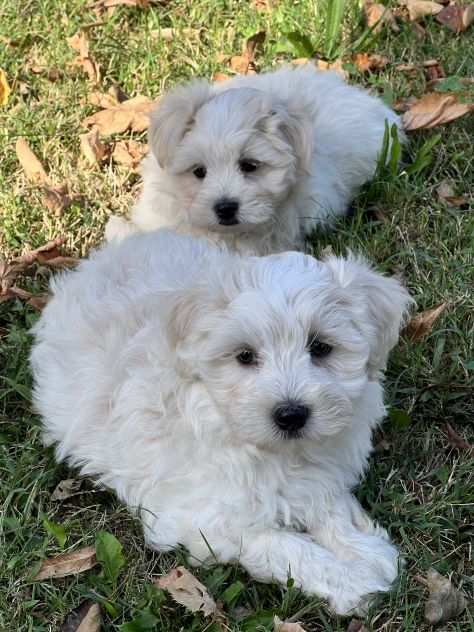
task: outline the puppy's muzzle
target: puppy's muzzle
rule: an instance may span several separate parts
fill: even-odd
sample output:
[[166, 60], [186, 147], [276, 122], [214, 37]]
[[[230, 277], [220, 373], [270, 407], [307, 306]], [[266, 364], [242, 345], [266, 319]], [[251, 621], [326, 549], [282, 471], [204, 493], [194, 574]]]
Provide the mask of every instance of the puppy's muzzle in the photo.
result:
[[237, 216], [239, 208], [239, 204], [236, 200], [226, 199], [222, 199], [214, 204], [214, 210], [219, 221], [219, 224], [227, 226], [235, 225], [239, 223]]
[[296, 401], [287, 401], [275, 407], [272, 414], [273, 420], [277, 427], [285, 433], [289, 437], [293, 437], [298, 436], [299, 432], [306, 424], [311, 414], [310, 408]]

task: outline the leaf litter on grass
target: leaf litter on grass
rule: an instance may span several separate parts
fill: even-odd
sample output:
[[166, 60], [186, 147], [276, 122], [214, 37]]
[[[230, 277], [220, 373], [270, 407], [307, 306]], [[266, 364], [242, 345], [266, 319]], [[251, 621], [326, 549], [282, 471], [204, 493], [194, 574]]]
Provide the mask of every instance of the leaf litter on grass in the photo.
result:
[[73, 64], [81, 67], [88, 77], [90, 82], [96, 84], [100, 83], [101, 75], [99, 65], [91, 58], [89, 50], [89, 41], [87, 32], [81, 29], [72, 36], [67, 39], [67, 43], [74, 51], [78, 53], [78, 57], [73, 62]]
[[61, 578], [82, 573], [91, 569], [97, 564], [96, 553], [95, 547], [88, 546], [69, 553], [63, 554], [43, 560], [38, 571], [33, 578], [33, 581], [40, 581], [53, 578]]
[[214, 600], [209, 594], [206, 587], [193, 575], [185, 567], [181, 566], [172, 570], [164, 576], [157, 579], [154, 583], [160, 588], [169, 592], [175, 601], [184, 606], [192, 612], [201, 612], [205, 617], [214, 616], [222, 616], [222, 612], [219, 608]]
[[455, 618], [463, 612], [467, 605], [464, 595], [452, 585], [451, 581], [440, 574], [435, 569], [431, 568], [428, 572], [426, 578], [419, 576], [414, 577], [417, 581], [427, 587], [429, 591], [429, 596], [426, 602], [424, 612], [425, 620], [432, 625], [436, 625]]
[[85, 601], [67, 615], [58, 632], [100, 632], [101, 628], [101, 613], [99, 605], [90, 601]]
[[447, 307], [447, 303], [446, 302], [424, 311], [414, 316], [407, 324], [402, 333], [413, 342], [415, 342], [427, 335], [431, 330], [435, 322]]
[[87, 117], [82, 121], [82, 125], [86, 127], [96, 127], [99, 132], [104, 135], [108, 135], [119, 134], [129, 130], [136, 132], [143, 132], [149, 127], [149, 116], [151, 112], [157, 104], [157, 101], [152, 101], [149, 97], [138, 95], [116, 105], [106, 108]]

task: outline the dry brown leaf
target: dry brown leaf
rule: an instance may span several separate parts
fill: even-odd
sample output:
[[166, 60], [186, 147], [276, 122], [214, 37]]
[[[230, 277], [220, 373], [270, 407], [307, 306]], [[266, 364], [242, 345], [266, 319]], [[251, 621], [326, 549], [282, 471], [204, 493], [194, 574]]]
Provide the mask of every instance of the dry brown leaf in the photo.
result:
[[460, 103], [458, 96], [452, 93], [427, 93], [414, 103], [405, 113], [402, 118], [402, 123], [405, 131], [411, 131], [419, 129], [429, 129], [452, 121], [474, 110], [474, 104], [470, 103]]
[[61, 626], [59, 632], [100, 632], [101, 626], [101, 614], [99, 605], [89, 601], [87, 601], [82, 603], [79, 607], [70, 612]]
[[464, 440], [452, 427], [449, 423], [446, 423], [445, 428], [448, 440], [450, 445], [461, 451], [474, 452], [474, 445], [471, 445]]
[[51, 496], [51, 501], [60, 501], [65, 500], [78, 493], [83, 483], [82, 479], [65, 479], [58, 483]]
[[54, 186], [44, 187], [41, 200], [42, 204], [57, 216], [60, 216], [62, 212], [70, 206], [73, 200], [69, 194], [67, 183], [64, 183], [58, 186]]
[[11, 92], [6, 76], [5, 72], [0, 68], [0, 106], [3, 106], [7, 104], [9, 96]]
[[260, 31], [246, 40], [245, 44], [244, 44], [242, 53], [243, 54], [231, 57], [229, 64], [231, 69], [238, 74], [255, 74], [256, 71], [254, 62], [257, 48], [263, 44], [266, 35], [265, 31]]
[[463, 612], [467, 605], [466, 600], [463, 594], [454, 588], [450, 580], [442, 576], [434, 569], [429, 569], [426, 579], [418, 578], [428, 587], [430, 594], [425, 606], [425, 619], [432, 625], [447, 621], [456, 617]]
[[413, 317], [406, 326], [403, 333], [413, 342], [417, 341], [422, 338], [431, 331], [433, 324], [442, 313], [447, 306], [447, 302], [422, 312]]
[[427, 0], [406, 0], [402, 3], [407, 6], [408, 11], [409, 15], [409, 19], [414, 22], [422, 19], [427, 16], [435, 15], [442, 11], [443, 7], [441, 4]]
[[347, 70], [346, 72], [343, 67], [343, 63], [341, 59], [338, 59], [333, 62], [328, 62], [324, 60], [315, 60], [315, 66], [318, 70], [327, 71], [332, 71], [336, 72], [342, 76], [346, 80], [348, 76]]
[[85, 547], [81, 549], [43, 560], [40, 568], [38, 572], [33, 578], [34, 581], [38, 581], [53, 578], [60, 578], [81, 573], [91, 569], [96, 565], [97, 561], [94, 547]]
[[346, 632], [367, 632], [367, 630], [360, 620], [355, 619], [351, 619], [351, 620], [348, 627]]
[[359, 53], [352, 56], [352, 61], [360, 72], [375, 71], [379, 70], [383, 68], [389, 63], [389, 59], [386, 57], [381, 55], [375, 54], [370, 55], [366, 53]]
[[148, 149], [147, 145], [133, 140], [127, 141], [119, 141], [115, 144], [112, 156], [113, 159], [116, 163], [124, 165], [132, 169], [136, 169], [139, 164], [146, 153]]
[[184, 606], [192, 612], [202, 612], [205, 616], [216, 615], [220, 615], [221, 613], [217, 605], [213, 599], [209, 594], [206, 587], [202, 584], [185, 568], [181, 566], [172, 570], [166, 575], [156, 580], [155, 583], [159, 588], [167, 590], [171, 595], [175, 601]]
[[89, 53], [89, 42], [87, 34], [85, 30], [81, 29], [71, 37], [67, 38], [67, 42], [71, 48], [78, 53], [78, 57], [73, 63], [83, 68], [91, 82], [96, 84], [100, 82], [100, 68], [98, 64], [94, 62]]
[[230, 76], [224, 73], [220, 72], [216, 72], [212, 77], [212, 81], [215, 82], [221, 82], [226, 81], [230, 79]]
[[474, 20], [474, 3], [466, 6], [461, 6], [453, 4], [450, 4], [437, 14], [436, 19], [437, 21], [445, 26], [455, 33], [459, 33], [466, 30]]
[[398, 26], [395, 18], [391, 10], [382, 4], [370, 2], [363, 2], [363, 10], [367, 26], [370, 28], [374, 27], [374, 32], [376, 33], [381, 31], [386, 24], [392, 31], [397, 32], [400, 30]]
[[151, 31], [150, 34], [151, 37], [161, 39], [168, 42], [176, 39], [177, 38], [186, 38], [184, 39], [198, 38], [201, 33], [201, 29], [197, 29], [189, 27], [187, 27], [180, 29], [165, 27], [166, 28], [156, 29]]
[[28, 266], [35, 262], [42, 264], [46, 264], [50, 260], [54, 259], [61, 256], [59, 248], [65, 243], [65, 237], [58, 237], [48, 242], [39, 248], [29, 251], [22, 255], [13, 259], [11, 263], [18, 265]]
[[37, 310], [40, 311], [45, 307], [50, 297], [49, 294], [45, 293], [44, 294], [36, 295], [30, 297], [27, 301], [27, 303]]
[[98, 127], [93, 127], [90, 132], [80, 135], [80, 145], [82, 154], [89, 166], [95, 166], [107, 158], [110, 152], [108, 147], [100, 141]]
[[412, 29], [414, 34], [416, 38], [419, 42], [423, 41], [426, 36], [426, 30], [419, 24], [415, 22], [415, 23], [412, 24]]
[[273, 632], [305, 632], [305, 629], [298, 623], [288, 622], [280, 620], [278, 616], [275, 615], [273, 621]]
[[443, 180], [437, 188], [438, 199], [449, 206], [462, 206], [468, 203], [467, 199], [462, 196], [457, 196], [452, 185], [448, 180]]
[[439, 61], [435, 59], [430, 59], [432, 60], [427, 60], [423, 62], [423, 68], [426, 80], [431, 81], [444, 78], [446, 76], [444, 70]]
[[98, 130], [101, 134], [108, 135], [122, 133], [128, 130], [139, 132], [146, 130], [149, 124], [149, 115], [157, 103], [144, 96], [136, 96], [116, 106], [102, 110], [90, 116], [83, 120], [82, 125], [88, 127], [96, 126]]
[[48, 180], [47, 175], [40, 161], [33, 152], [24, 138], [18, 138], [15, 146], [17, 157], [23, 169], [28, 180], [35, 183], [46, 184]]

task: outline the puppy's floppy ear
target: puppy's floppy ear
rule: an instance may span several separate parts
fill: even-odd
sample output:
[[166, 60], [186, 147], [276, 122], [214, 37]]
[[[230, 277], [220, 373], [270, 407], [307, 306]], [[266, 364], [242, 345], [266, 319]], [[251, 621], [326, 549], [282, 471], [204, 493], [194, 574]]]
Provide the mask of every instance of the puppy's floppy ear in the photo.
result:
[[278, 102], [273, 104], [269, 115], [264, 120], [265, 131], [274, 137], [281, 135], [283, 138], [293, 149], [298, 161], [298, 169], [305, 172], [309, 169], [312, 152], [312, 129], [310, 115], [302, 108], [289, 103]]
[[163, 97], [158, 106], [151, 116], [148, 134], [149, 144], [160, 166], [164, 168], [171, 158], [175, 149], [192, 125], [194, 116], [200, 107], [209, 99], [211, 90], [209, 84], [203, 80], [198, 80], [184, 86], [180, 86]]
[[369, 264], [362, 258], [349, 254], [348, 258], [329, 257], [325, 262], [332, 274], [334, 279], [342, 288], [347, 290], [347, 298], [357, 321], [357, 326], [361, 329], [368, 339], [370, 347], [368, 370], [370, 377], [376, 377], [378, 372], [385, 369], [390, 350], [394, 347], [398, 340], [400, 330], [405, 321], [409, 309], [414, 302], [407, 291], [397, 279], [385, 276], [372, 270]]

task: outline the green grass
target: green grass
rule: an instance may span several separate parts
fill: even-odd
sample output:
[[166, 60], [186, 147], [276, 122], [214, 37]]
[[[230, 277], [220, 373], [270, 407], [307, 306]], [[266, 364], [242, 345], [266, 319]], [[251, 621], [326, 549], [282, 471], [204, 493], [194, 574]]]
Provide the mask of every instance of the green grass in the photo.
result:
[[[444, 427], [448, 421], [466, 441], [474, 443], [474, 309], [474, 223], [472, 197], [469, 209], [447, 208], [437, 199], [436, 188], [443, 179], [452, 179], [459, 194], [472, 195], [474, 187], [473, 117], [433, 131], [412, 134], [403, 159], [410, 165], [422, 145], [439, 131], [441, 138], [432, 151], [432, 162], [420, 175], [384, 175], [355, 202], [355, 216], [339, 221], [335, 232], [314, 237], [315, 253], [330, 245], [338, 253], [350, 248], [365, 253], [381, 270], [402, 275], [421, 310], [445, 301], [449, 305], [428, 336], [415, 343], [402, 339], [391, 359], [386, 382], [388, 405], [408, 414], [409, 425], [387, 420], [375, 438], [376, 448], [367, 477], [357, 494], [372, 515], [386, 526], [406, 557], [406, 568], [391, 594], [379, 596], [364, 624], [369, 630], [402, 631], [429, 630], [423, 622], [424, 588], [413, 578], [433, 566], [473, 598], [472, 557], [474, 493], [473, 458], [449, 445]], [[137, 191], [137, 176], [109, 163], [95, 170], [82, 167], [79, 148], [80, 121], [95, 109], [85, 103], [90, 87], [80, 70], [69, 65], [74, 57], [65, 40], [80, 27], [90, 25], [91, 56], [102, 65], [102, 90], [117, 82], [128, 95], [143, 94], [154, 96], [183, 79], [227, 70], [218, 54], [239, 54], [245, 37], [264, 29], [268, 37], [256, 65], [261, 70], [286, 57], [275, 53], [287, 33], [304, 34], [318, 52], [328, 43], [322, 2], [281, 0], [269, 11], [256, 11], [250, 2], [171, 0], [145, 10], [123, 7], [99, 18], [80, 0], [5, 0], [0, 8], [0, 65], [6, 72], [13, 89], [8, 105], [0, 110], [0, 248], [6, 258], [63, 233], [69, 252], [84, 256], [101, 238], [105, 221], [111, 213], [127, 211]], [[158, 620], [155, 630], [213, 630], [199, 615], [193, 616], [151, 586], [150, 579], [184, 558], [180, 552], [164, 556], [144, 549], [140, 526], [112, 496], [86, 481], [78, 494], [63, 502], [52, 502], [51, 494], [59, 480], [72, 476], [41, 444], [39, 423], [31, 408], [27, 359], [30, 342], [27, 331], [38, 315], [18, 302], [0, 304], [0, 631], [56, 631], [67, 614], [87, 597], [102, 604], [105, 630], [114, 630], [142, 612], [152, 612]], [[425, 40], [418, 42], [409, 24], [402, 24], [400, 33], [382, 32], [370, 46], [370, 51], [386, 55], [392, 62], [378, 75], [351, 74], [351, 79], [396, 100], [426, 90], [422, 71], [415, 76], [397, 70], [395, 66], [438, 57], [448, 76], [474, 77], [474, 29], [457, 36], [428, 19]], [[224, 599], [230, 630], [266, 630], [272, 613], [302, 620], [307, 630], [346, 630], [348, 621], [331, 618], [321, 601], [302, 597], [296, 589], [262, 585], [251, 580], [238, 566], [216, 567], [198, 573], [216, 599]], [[114, 584], [97, 570], [66, 579], [34, 583], [29, 579], [42, 557], [63, 551], [45, 527], [45, 519], [65, 527], [65, 551], [94, 543], [99, 530], [111, 531], [122, 543], [125, 563]], [[15, 158], [14, 145], [18, 136], [26, 136], [56, 184], [67, 180], [73, 193], [83, 197], [58, 217], [41, 207], [38, 189], [26, 182]], [[365, 32], [356, 5], [348, 0], [341, 32], [345, 49]], [[200, 36], [163, 42], [154, 33], [158, 28], [202, 28]], [[27, 70], [36, 59], [58, 69], [62, 76], [55, 82]], [[467, 611], [441, 629], [462, 632], [474, 629], [474, 615]], [[46, 282], [42, 270], [28, 282], [38, 289]], [[373, 220], [366, 207], [376, 206], [386, 220]]]

